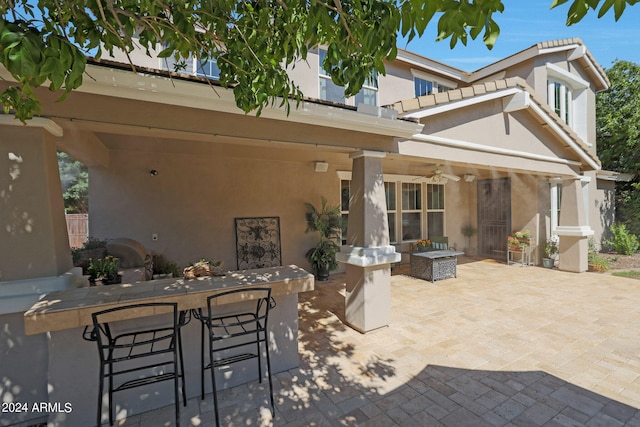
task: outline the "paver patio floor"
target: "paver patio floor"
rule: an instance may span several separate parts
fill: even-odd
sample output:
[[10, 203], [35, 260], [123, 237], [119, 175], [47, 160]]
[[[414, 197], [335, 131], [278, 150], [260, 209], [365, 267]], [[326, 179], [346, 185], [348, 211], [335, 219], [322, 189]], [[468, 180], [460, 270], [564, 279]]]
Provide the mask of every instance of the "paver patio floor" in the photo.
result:
[[[608, 426], [640, 424], [640, 281], [592, 273], [576, 274], [534, 267], [514, 267], [490, 261], [463, 259], [458, 267], [458, 278], [431, 283], [396, 273], [392, 279], [392, 325], [363, 335], [343, 324], [344, 302], [344, 275], [334, 275], [329, 282], [316, 282], [316, 290], [299, 296], [301, 368], [275, 375], [276, 415], [272, 420], [267, 403], [266, 382], [245, 384], [220, 393], [223, 424], [233, 426], [380, 426], [583, 425]], [[211, 395], [202, 400], [190, 399], [181, 419], [186, 426], [214, 425]], [[121, 425], [146, 427], [171, 425], [174, 407], [170, 406], [131, 418]]]

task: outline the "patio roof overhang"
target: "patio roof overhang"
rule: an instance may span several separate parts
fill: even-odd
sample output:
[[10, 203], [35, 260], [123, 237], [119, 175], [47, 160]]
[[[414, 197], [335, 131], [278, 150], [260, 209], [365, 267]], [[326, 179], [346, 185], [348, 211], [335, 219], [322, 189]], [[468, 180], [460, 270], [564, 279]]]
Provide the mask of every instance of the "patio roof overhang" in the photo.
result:
[[[241, 115], [247, 115], [236, 106], [233, 90], [221, 87], [200, 78], [172, 78], [169, 73], [154, 70], [136, 71], [113, 66], [89, 63], [85, 72], [89, 76], [75, 92], [139, 101]], [[359, 132], [373, 133], [393, 137], [407, 137], [421, 130], [422, 124], [406, 120], [399, 120], [379, 115], [361, 113], [351, 108], [316, 103], [304, 99], [296, 109], [294, 100], [289, 114], [285, 107], [276, 105], [264, 108], [261, 114], [261, 118], [281, 120], [291, 123], [309, 124]], [[5, 68], [0, 67], [0, 77], [6, 81], [14, 81]]]
[[[39, 93], [43, 101], [42, 116], [26, 124], [31, 126], [44, 120], [55, 128], [59, 148], [69, 153], [89, 166], [106, 166], [109, 162], [110, 139], [103, 135], [122, 135], [179, 141], [234, 143], [249, 145], [268, 145], [281, 144], [306, 148], [351, 151], [361, 148], [386, 151], [393, 147], [395, 138], [407, 138], [422, 131], [423, 125], [414, 120], [398, 119], [382, 111], [359, 112], [352, 107], [328, 104], [305, 99], [296, 107], [294, 100], [289, 113], [277, 104], [264, 108], [259, 119], [252, 113], [246, 114], [236, 106], [232, 89], [222, 88], [205, 79], [155, 70], [138, 70], [134, 72], [120, 64], [106, 64], [88, 63], [85, 83], [60, 104], [55, 102], [56, 94], [41, 88]], [[5, 79], [5, 85], [12, 80], [6, 69], [0, 67], [0, 79]], [[23, 124], [7, 116], [6, 124]]]

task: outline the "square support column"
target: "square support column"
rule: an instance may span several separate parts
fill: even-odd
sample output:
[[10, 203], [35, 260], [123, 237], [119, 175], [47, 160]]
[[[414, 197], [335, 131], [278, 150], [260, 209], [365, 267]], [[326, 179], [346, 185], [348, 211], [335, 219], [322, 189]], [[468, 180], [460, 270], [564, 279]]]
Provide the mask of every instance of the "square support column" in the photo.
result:
[[347, 281], [345, 303], [345, 319], [350, 326], [363, 333], [389, 325], [391, 320], [391, 263], [400, 261], [401, 256], [389, 242], [388, 222], [381, 160], [386, 153], [366, 151], [360, 151], [351, 155], [353, 162], [347, 238], [347, 243], [335, 257], [338, 261], [346, 264], [346, 277]]
[[560, 238], [559, 247], [559, 269], [572, 272], [583, 272], [588, 270], [588, 237], [595, 234], [588, 224], [585, 202], [583, 194], [583, 186], [590, 182], [584, 177], [576, 177], [573, 179], [563, 181], [561, 206], [559, 222], [556, 232]]
[[[39, 122], [25, 126], [13, 119], [19, 126], [0, 124], [0, 214], [0, 282], [40, 277], [57, 276], [70, 270], [72, 265], [64, 209], [64, 204], [57, 160], [56, 145], [46, 126]], [[43, 121], [51, 127], [58, 126], [50, 121]]]

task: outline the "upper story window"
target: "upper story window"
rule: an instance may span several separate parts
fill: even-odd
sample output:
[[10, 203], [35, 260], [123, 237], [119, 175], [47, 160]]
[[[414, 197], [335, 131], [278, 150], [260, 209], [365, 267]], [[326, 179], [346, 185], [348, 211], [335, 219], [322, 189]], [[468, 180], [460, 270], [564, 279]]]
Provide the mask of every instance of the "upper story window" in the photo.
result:
[[207, 60], [195, 60], [195, 74], [201, 77], [211, 78], [218, 80], [220, 77], [220, 70], [217, 65], [217, 61], [212, 58]]
[[219, 80], [220, 76], [220, 72], [215, 59], [211, 58], [207, 60], [199, 60], [192, 56], [187, 59], [177, 62], [172, 58], [163, 58], [161, 61], [161, 69], [170, 71], [181, 72], [201, 77]]
[[546, 63], [547, 103], [565, 123], [573, 129], [587, 145], [593, 145], [593, 141], [589, 141], [589, 129], [591, 125], [589, 121], [588, 106], [588, 96], [590, 84], [579, 75], [576, 71], [572, 72], [555, 64]]
[[414, 82], [415, 96], [417, 97], [421, 96], [428, 95], [445, 92], [454, 88], [449, 87], [435, 81], [428, 80], [418, 77], [414, 77]]
[[457, 82], [453, 80], [447, 79], [438, 75], [432, 74], [425, 71], [411, 68], [411, 72], [414, 82], [414, 93], [416, 97], [441, 93], [454, 89], [458, 86]]
[[571, 87], [562, 82], [555, 80], [548, 80], [547, 84], [548, 88], [548, 104], [564, 122], [571, 126], [572, 124], [572, 92]]
[[326, 55], [326, 50], [320, 49], [319, 52], [319, 99], [349, 105], [365, 104], [375, 106], [377, 105], [378, 87], [377, 76], [375, 73], [366, 80], [362, 88], [354, 97], [346, 98], [344, 94], [344, 88], [335, 84], [327, 72], [322, 68], [322, 64]]

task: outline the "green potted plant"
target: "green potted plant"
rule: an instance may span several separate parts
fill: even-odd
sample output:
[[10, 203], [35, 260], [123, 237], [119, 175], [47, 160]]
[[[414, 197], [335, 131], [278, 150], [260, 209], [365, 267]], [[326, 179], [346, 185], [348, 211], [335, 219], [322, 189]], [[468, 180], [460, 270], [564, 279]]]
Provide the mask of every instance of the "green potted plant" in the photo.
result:
[[90, 283], [95, 286], [98, 282], [104, 285], [121, 283], [122, 276], [119, 274], [118, 267], [118, 258], [111, 256], [106, 256], [103, 258], [99, 258], [95, 260], [91, 259], [89, 261], [89, 265], [87, 268]]
[[552, 235], [546, 241], [544, 247], [544, 251], [545, 257], [543, 257], [543, 266], [546, 268], [553, 268], [555, 261], [555, 259], [559, 251], [558, 246], [558, 236]]
[[474, 255], [475, 251], [476, 250], [471, 247], [471, 238], [477, 233], [477, 229], [471, 224], [465, 224], [461, 229], [462, 234], [467, 238], [467, 242], [468, 242], [466, 249], [467, 255]]
[[320, 238], [315, 246], [307, 251], [306, 258], [311, 264], [317, 279], [321, 281], [328, 280], [329, 272], [339, 267], [334, 256], [341, 249], [337, 242], [341, 235], [341, 212], [339, 206], [327, 207], [327, 200], [322, 196], [321, 207], [319, 210], [310, 203], [305, 203], [307, 209], [305, 216], [307, 227], [306, 232], [319, 232]]
[[511, 251], [523, 251], [527, 248], [532, 245], [533, 241], [529, 230], [525, 230], [523, 231], [517, 231], [512, 233], [507, 239]]

